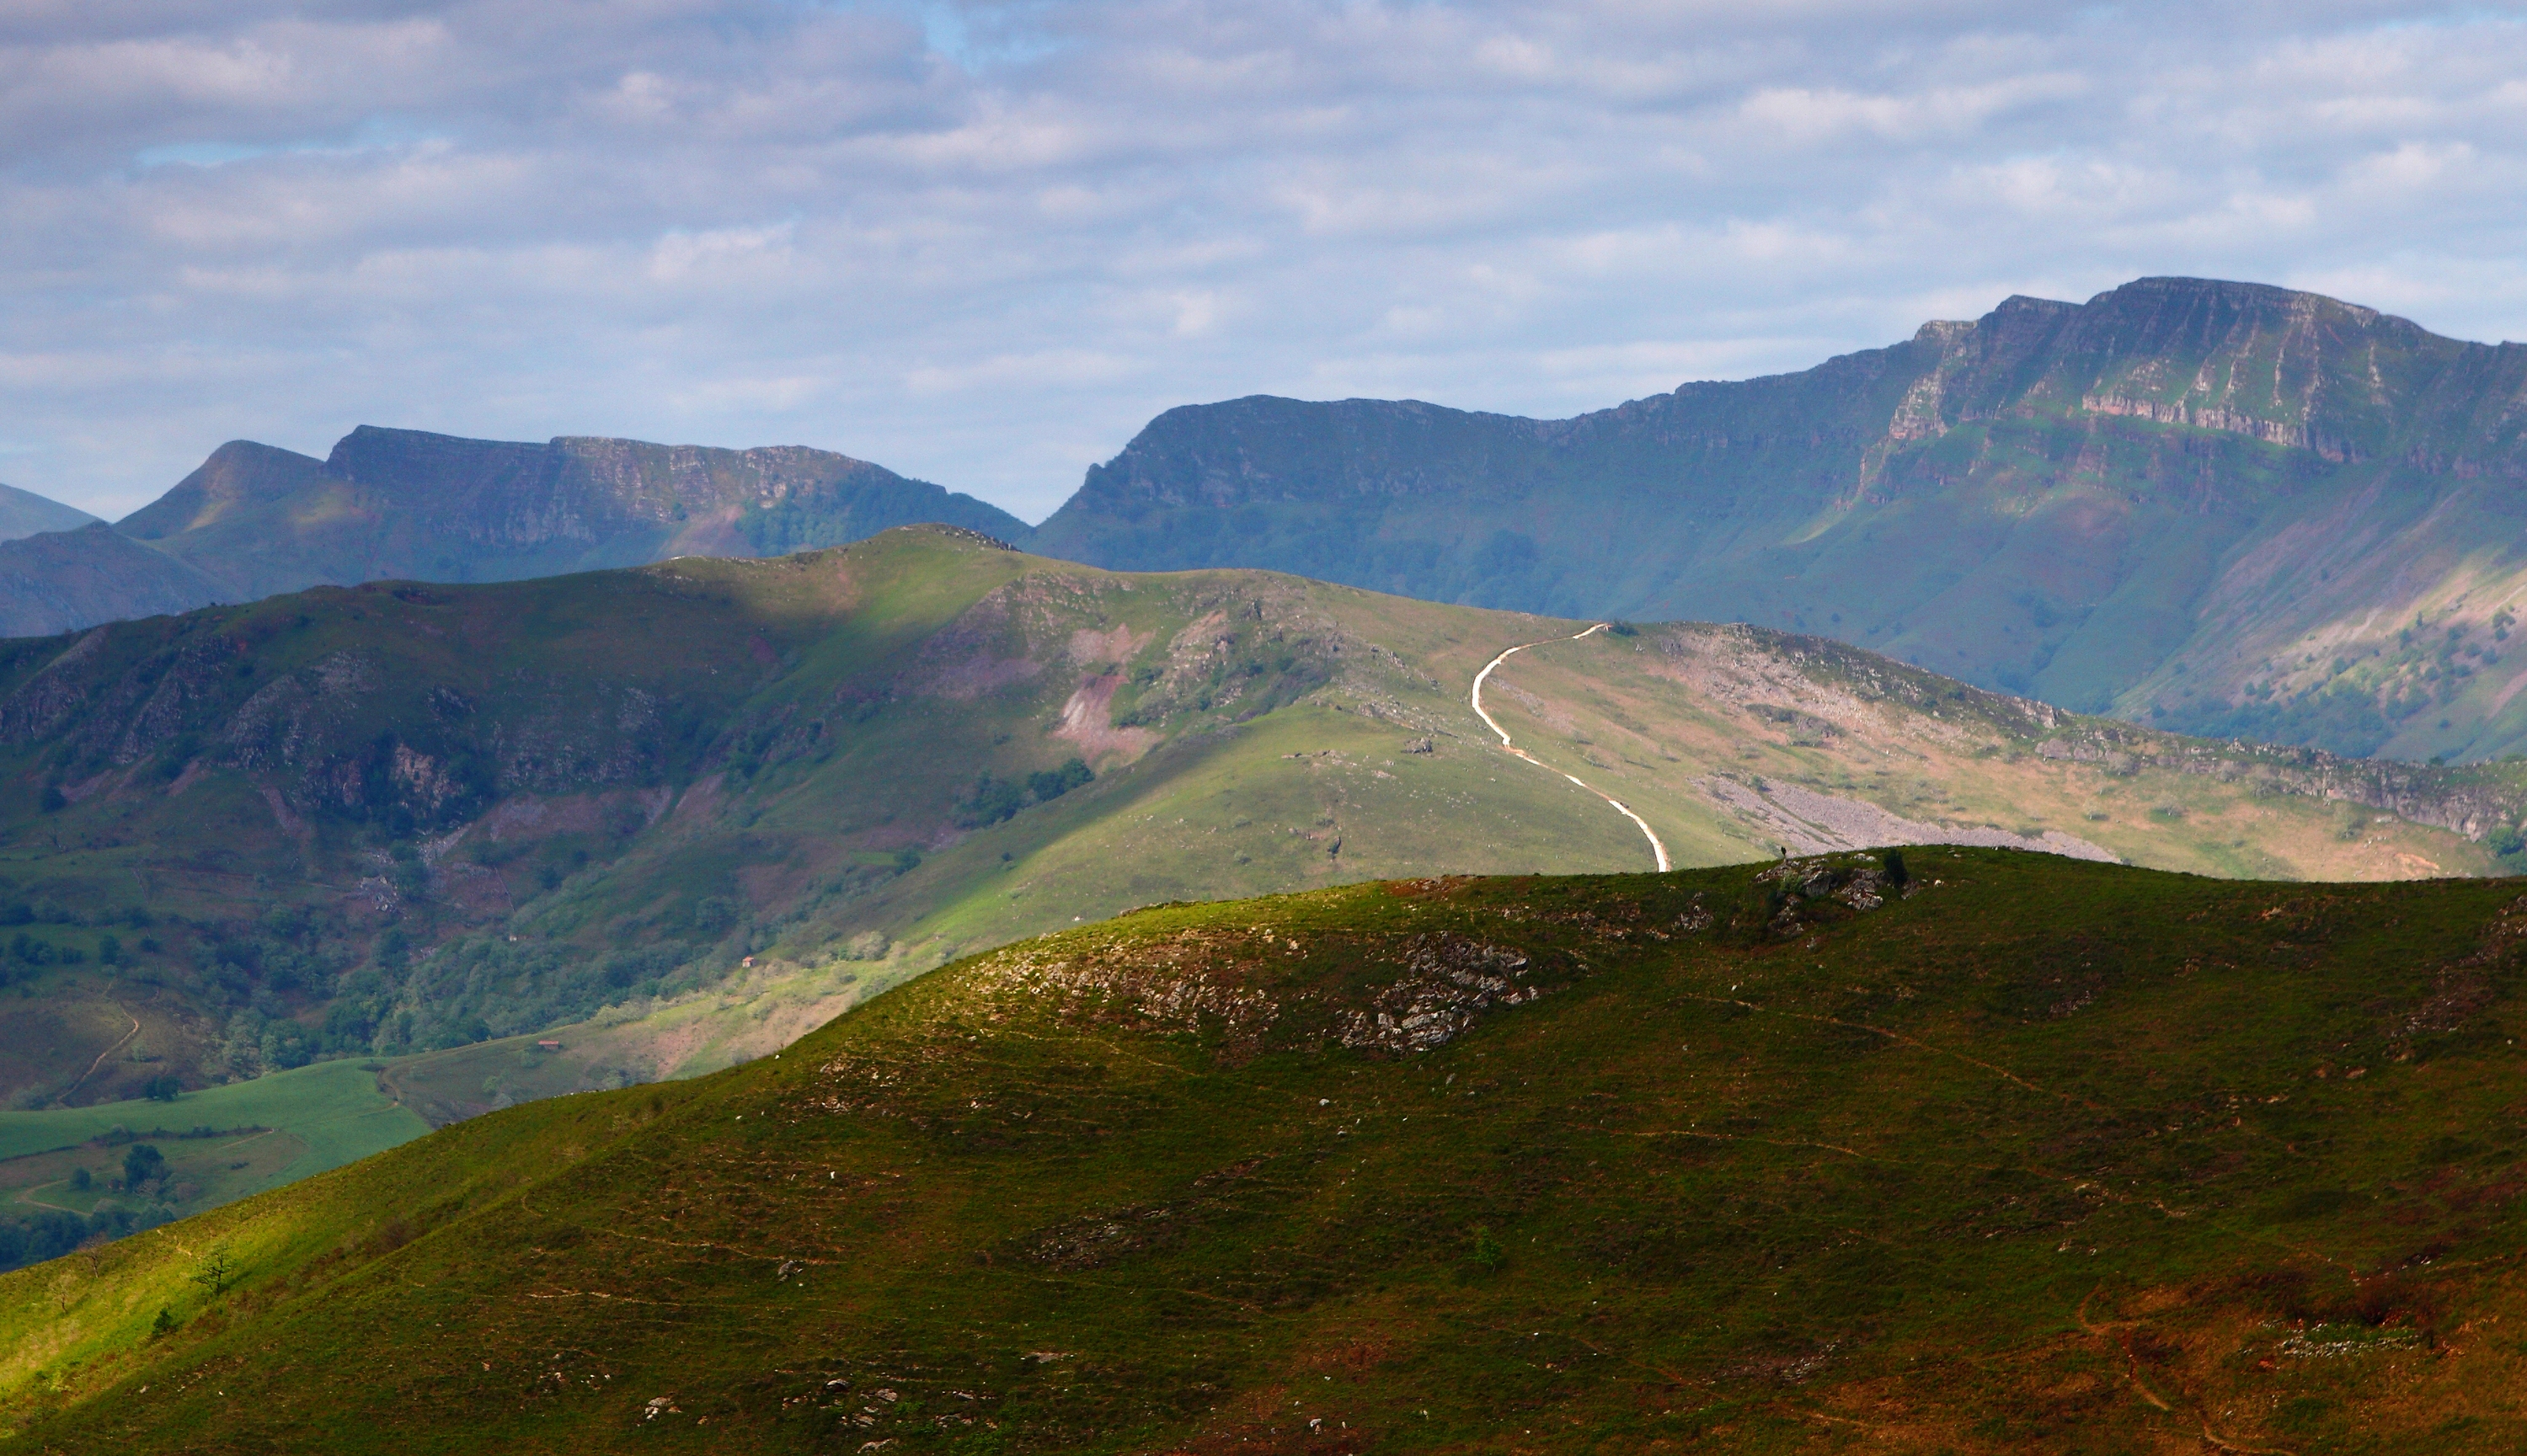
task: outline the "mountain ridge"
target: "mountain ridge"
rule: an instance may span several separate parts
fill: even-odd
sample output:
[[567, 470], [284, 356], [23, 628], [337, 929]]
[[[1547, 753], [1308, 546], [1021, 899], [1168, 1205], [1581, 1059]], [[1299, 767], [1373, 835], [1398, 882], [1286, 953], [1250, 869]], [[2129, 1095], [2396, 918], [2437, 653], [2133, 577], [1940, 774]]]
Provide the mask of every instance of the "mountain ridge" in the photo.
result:
[[[1837, 637], [1993, 688], [2203, 735], [2255, 737], [2361, 756], [2486, 759], [2527, 749], [2527, 676], [2497, 667], [2527, 597], [2527, 509], [2506, 482], [2527, 476], [2527, 348], [2451, 340], [2373, 309], [2267, 284], [2148, 276], [2075, 303], [2013, 295], [1977, 320], [1925, 323], [1909, 339], [1751, 380], [1702, 381], [1560, 421], [1460, 411], [1422, 401], [1238, 399], [1162, 412], [1040, 526], [851, 458], [791, 446], [740, 451], [562, 435], [536, 445], [359, 427], [323, 460], [235, 441], [122, 527], [243, 599], [330, 579], [519, 577], [687, 554], [773, 555], [930, 518], [1088, 564], [1142, 571], [1253, 566], [1431, 600], [1573, 617], [1738, 620]], [[58, 592], [18, 619], [44, 630], [115, 605]], [[185, 577], [125, 611], [160, 610]]]
[[[362, 426], [343, 436], [324, 460], [246, 439], [224, 443], [164, 495], [108, 527], [48, 528], [0, 544], [0, 633], [26, 636], [332, 584], [396, 577], [447, 581], [514, 579], [640, 564], [675, 555], [772, 556], [863, 538], [894, 527], [932, 520], [1000, 536], [1026, 536], [1025, 523], [982, 502], [835, 452], [795, 445], [734, 450], [589, 436], [557, 436], [543, 443], [495, 441]], [[0, 498], [0, 530], [13, 519], [11, 500]]]
[[33, 492], [0, 483], [0, 541], [12, 540], [42, 532], [78, 529], [99, 520], [88, 513]]
[[[1783, 375], [1701, 382], [1556, 422], [1454, 411], [1417, 401], [1242, 399], [1162, 413], [1037, 530], [1034, 549], [1146, 571], [1245, 561], [1402, 594], [1561, 614], [1745, 621], [1837, 635], [1988, 686], [2182, 728], [2407, 757], [2496, 757], [2527, 739], [2527, 706], [2471, 678], [2527, 596], [2527, 514], [2496, 483], [2527, 475], [2527, 348], [2445, 339], [2401, 319], [2297, 290], [2205, 279], [2143, 278], [2077, 304], [2013, 296], [1979, 320], [1926, 324], [1912, 338]], [[2379, 620], [2459, 628], [2454, 664], [2409, 652]]]

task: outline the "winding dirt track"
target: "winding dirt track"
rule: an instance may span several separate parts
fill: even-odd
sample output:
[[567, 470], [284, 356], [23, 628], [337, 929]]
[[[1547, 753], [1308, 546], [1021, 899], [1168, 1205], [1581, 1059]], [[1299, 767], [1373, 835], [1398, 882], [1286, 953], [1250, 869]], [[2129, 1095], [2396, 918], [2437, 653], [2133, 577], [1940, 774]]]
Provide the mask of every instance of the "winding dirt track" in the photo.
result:
[[1473, 680], [1470, 696], [1471, 708], [1499, 737], [1504, 751], [1548, 772], [1558, 773], [1569, 781], [1597, 796], [1632, 822], [1646, 837], [1653, 851], [1658, 872], [1666, 872], [1672, 869], [1670, 858], [1662, 840], [1640, 816], [1617, 799], [1574, 776], [1551, 768], [1513, 744], [1509, 732], [1483, 708], [1482, 691], [1485, 680], [1511, 656], [1529, 647], [1555, 640], [1577, 640], [1607, 628], [1607, 624], [1599, 623], [1569, 638], [1549, 639], [1513, 646], [1492, 659]]
[[55, 1099], [55, 1106], [67, 1106], [67, 1097], [74, 1092], [100, 1068], [106, 1059], [139, 1033], [141, 1029], [141, 1022], [127, 1009], [117, 1004], [117, 1010], [130, 1018], [131, 1024], [129, 1030], [97, 1056], [86, 1071]]

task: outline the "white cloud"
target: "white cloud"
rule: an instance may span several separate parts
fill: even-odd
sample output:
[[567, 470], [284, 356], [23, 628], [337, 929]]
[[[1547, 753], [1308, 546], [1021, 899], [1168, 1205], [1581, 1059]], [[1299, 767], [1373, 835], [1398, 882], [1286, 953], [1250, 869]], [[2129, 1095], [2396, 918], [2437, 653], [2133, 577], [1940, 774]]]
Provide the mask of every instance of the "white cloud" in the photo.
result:
[[1575, 0], [1553, 6], [1410, 0], [168, 0], [143, 8], [22, 0], [0, 20], [0, 284], [11, 326], [0, 337], [0, 477], [110, 514], [143, 503], [231, 436], [317, 451], [361, 421], [525, 438], [611, 431], [738, 445], [790, 440], [833, 447], [1041, 515], [1161, 408], [1254, 392], [1405, 394], [1476, 408], [1562, 415], [1702, 377], [1770, 373], [1906, 336], [1927, 317], [1971, 317], [2017, 290], [2080, 298], [2142, 273], [2230, 276], [2325, 288], [2469, 337], [2527, 336], [2527, 222], [2514, 205], [2527, 163], [2527, 25], [2516, 7], [2259, 0], [2235, 6], [1922, 3]]

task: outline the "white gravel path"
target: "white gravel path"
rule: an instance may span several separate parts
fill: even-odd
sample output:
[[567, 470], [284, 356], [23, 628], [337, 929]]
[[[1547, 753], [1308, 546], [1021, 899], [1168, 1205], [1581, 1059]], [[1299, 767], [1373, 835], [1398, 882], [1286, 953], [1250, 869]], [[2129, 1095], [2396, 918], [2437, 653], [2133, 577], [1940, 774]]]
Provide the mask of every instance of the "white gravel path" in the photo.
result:
[[[1511, 647], [1492, 659], [1477, 675], [1472, 683], [1470, 700], [1473, 710], [1498, 736], [1505, 751], [1534, 766], [1557, 773], [1573, 784], [1601, 798], [1634, 824], [1646, 837], [1654, 853], [1657, 871], [1664, 873], [1672, 869], [1670, 857], [1662, 840], [1642, 818], [1624, 804], [1573, 776], [1554, 770], [1513, 744], [1509, 733], [1484, 708], [1482, 698], [1484, 682], [1513, 654], [1542, 643], [1534, 642]], [[1569, 638], [1544, 640], [1578, 640], [1606, 628], [1607, 624], [1599, 623]]]

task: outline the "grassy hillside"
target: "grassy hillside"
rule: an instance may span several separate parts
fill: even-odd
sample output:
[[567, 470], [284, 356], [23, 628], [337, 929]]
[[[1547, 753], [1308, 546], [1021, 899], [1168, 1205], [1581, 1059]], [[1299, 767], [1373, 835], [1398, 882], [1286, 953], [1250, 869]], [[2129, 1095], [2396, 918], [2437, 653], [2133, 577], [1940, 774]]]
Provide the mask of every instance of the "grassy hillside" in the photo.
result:
[[1901, 884], [1875, 855], [1636, 877], [1423, 880], [1154, 911], [1027, 941], [922, 978], [763, 1061], [696, 1080], [545, 1101], [476, 1119], [359, 1164], [73, 1259], [0, 1278], [0, 1388], [11, 1449], [1262, 1451], [1472, 1450], [2515, 1450], [2518, 1223], [2517, 1026], [2527, 907], [2513, 881], [2302, 885], [2220, 881], [2001, 850], [1914, 848]]
[[1494, 672], [1486, 702], [1526, 752], [1636, 806], [1683, 865], [1896, 841], [2029, 843], [2197, 873], [2336, 879], [2485, 872], [2521, 808], [2522, 770], [2379, 767], [2178, 738], [1992, 695], [1816, 638], [1682, 625], [1568, 637], [1579, 625], [1422, 603], [1253, 572], [1128, 576], [1030, 557], [954, 530], [918, 528], [778, 561], [706, 560], [501, 585], [334, 588], [0, 647], [0, 1088], [27, 1107], [126, 1100], [169, 1075], [189, 1088], [334, 1056], [436, 1059], [401, 1072], [410, 1106], [439, 1120], [550, 1092], [698, 1073], [769, 1052], [869, 994], [967, 952], [1145, 905], [1444, 873], [1601, 872], [1649, 867], [1643, 835], [1586, 788], [1504, 754], [1466, 698], [1474, 675], [1507, 646], [1546, 640]]

